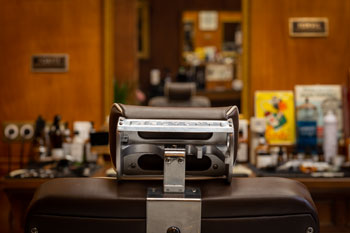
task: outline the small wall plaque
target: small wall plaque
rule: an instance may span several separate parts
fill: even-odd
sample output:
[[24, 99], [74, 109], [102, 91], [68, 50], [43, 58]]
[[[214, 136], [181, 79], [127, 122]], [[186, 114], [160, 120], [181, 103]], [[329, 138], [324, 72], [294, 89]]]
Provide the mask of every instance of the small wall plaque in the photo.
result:
[[37, 55], [32, 55], [31, 60], [32, 73], [33, 72], [67, 72], [68, 70], [68, 64], [69, 56], [66, 54], [35, 54]]
[[290, 36], [295, 37], [327, 37], [328, 35], [328, 18], [322, 18], [306, 17], [304, 18], [289, 18], [289, 30]]

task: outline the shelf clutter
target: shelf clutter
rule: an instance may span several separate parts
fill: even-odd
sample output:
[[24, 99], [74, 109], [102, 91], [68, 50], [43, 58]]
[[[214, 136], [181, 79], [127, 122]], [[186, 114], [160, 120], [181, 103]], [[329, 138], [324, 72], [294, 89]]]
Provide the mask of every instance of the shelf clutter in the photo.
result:
[[350, 176], [349, 148], [348, 89], [339, 85], [296, 85], [294, 91], [255, 91], [255, 97], [254, 110], [255, 114], [250, 120], [240, 119], [240, 140], [238, 162], [248, 162], [256, 168], [257, 175], [266, 176], [305, 177], [346, 177]]

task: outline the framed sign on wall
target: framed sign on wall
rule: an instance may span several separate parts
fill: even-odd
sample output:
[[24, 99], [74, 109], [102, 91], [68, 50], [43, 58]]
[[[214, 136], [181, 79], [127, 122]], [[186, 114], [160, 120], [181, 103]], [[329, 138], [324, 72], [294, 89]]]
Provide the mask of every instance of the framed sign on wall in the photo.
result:
[[328, 18], [320, 17], [314, 18], [316, 17], [304, 17], [300, 18], [289, 18], [289, 33], [291, 37], [327, 37], [328, 35]]

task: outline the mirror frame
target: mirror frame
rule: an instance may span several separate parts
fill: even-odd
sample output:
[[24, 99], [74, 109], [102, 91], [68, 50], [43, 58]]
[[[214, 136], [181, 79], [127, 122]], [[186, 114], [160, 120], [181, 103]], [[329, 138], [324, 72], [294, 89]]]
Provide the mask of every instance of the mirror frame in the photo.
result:
[[114, 101], [113, 99], [114, 93], [114, 70], [115, 66], [114, 51], [114, 42], [115, 44], [114, 35], [114, 31], [115, 23], [114, 21], [115, 17], [114, 4], [114, 0], [103, 0], [103, 57], [103, 72], [102, 76], [103, 80], [103, 105], [102, 114], [104, 119], [109, 115], [111, 107]]
[[243, 61], [242, 60], [243, 70], [242, 78], [243, 80], [243, 87], [241, 99], [241, 104], [242, 108], [243, 116], [245, 119], [249, 119], [251, 115], [249, 104], [250, 98], [250, 0], [241, 0], [242, 2], [242, 11], [243, 45], [243, 53], [242, 57]]

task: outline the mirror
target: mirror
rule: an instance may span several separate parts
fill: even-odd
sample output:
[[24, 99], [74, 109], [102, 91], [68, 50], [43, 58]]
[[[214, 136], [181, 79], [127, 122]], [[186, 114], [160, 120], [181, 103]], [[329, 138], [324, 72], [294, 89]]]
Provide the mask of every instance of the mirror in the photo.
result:
[[[218, 106], [237, 105], [241, 110], [241, 100], [244, 101], [247, 84], [246, 77], [246, 56], [247, 52], [245, 40], [248, 38], [241, 36], [246, 33], [246, 19], [246, 15], [243, 20], [245, 0], [206, 0], [198, 1], [178, 0], [174, 1], [152, 0], [131, 0], [138, 3], [135, 12], [137, 27], [133, 28], [118, 27], [124, 24], [123, 12], [119, 12], [120, 18], [116, 21], [114, 29], [124, 37], [118, 37], [116, 52], [116, 61], [125, 61], [125, 52], [119, 52], [127, 49], [126, 45], [137, 36], [137, 53], [138, 61], [136, 65], [125, 64], [121, 62], [115, 67], [117, 78], [134, 71], [138, 73], [138, 82], [136, 86], [148, 97], [141, 104], [148, 104], [150, 99], [156, 96], [164, 95], [165, 83], [171, 81], [196, 82], [197, 95], [206, 97], [210, 99], [211, 106]], [[130, 14], [124, 16], [130, 18]], [[244, 47], [245, 55], [242, 48]], [[122, 9], [117, 7], [114, 9]]]
[[214, 104], [223, 105], [230, 101], [230, 104], [234, 101], [236, 105], [240, 105], [240, 93], [243, 87], [242, 74], [242, 14], [238, 11], [183, 11], [182, 16], [182, 31], [181, 35], [182, 39], [182, 66], [186, 71], [189, 81], [196, 82], [199, 95], [204, 95], [208, 96], [211, 92], [217, 95], [222, 95], [226, 92], [226, 97], [222, 97], [221, 103], [217, 100]]

